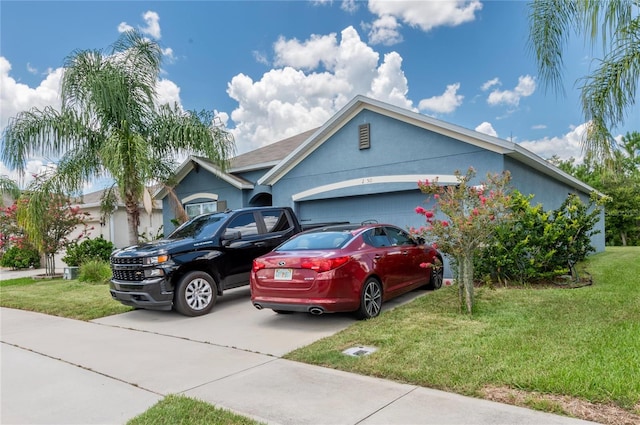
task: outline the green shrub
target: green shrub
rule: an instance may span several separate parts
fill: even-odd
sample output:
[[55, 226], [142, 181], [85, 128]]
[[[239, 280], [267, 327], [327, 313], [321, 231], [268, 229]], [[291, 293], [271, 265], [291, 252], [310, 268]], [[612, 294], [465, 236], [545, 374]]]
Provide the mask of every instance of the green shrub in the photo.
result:
[[3, 267], [8, 267], [16, 269], [22, 269], [31, 267], [36, 268], [40, 268], [40, 255], [37, 250], [30, 248], [20, 248], [17, 246], [11, 246], [2, 256], [0, 260], [0, 265]]
[[474, 267], [481, 279], [506, 284], [513, 281], [522, 283], [548, 279], [568, 272], [574, 264], [582, 260], [595, 249], [590, 244], [590, 237], [596, 233], [593, 229], [599, 218], [600, 210], [591, 203], [586, 206], [577, 195], [570, 194], [559, 208], [546, 213], [540, 205], [533, 206], [529, 203], [533, 196], [525, 196], [513, 190], [510, 207], [513, 212], [513, 220], [500, 226], [487, 243], [485, 249], [475, 258]]
[[108, 262], [94, 259], [95, 260], [88, 260], [80, 265], [78, 280], [81, 282], [94, 283], [101, 284], [108, 283], [112, 275], [110, 266]]
[[109, 262], [110, 256], [115, 247], [112, 242], [106, 240], [101, 236], [94, 239], [86, 239], [80, 243], [73, 243], [68, 246], [66, 250], [66, 254], [62, 259], [62, 261], [69, 266], [81, 266], [82, 264], [91, 260], [100, 260], [105, 262]]

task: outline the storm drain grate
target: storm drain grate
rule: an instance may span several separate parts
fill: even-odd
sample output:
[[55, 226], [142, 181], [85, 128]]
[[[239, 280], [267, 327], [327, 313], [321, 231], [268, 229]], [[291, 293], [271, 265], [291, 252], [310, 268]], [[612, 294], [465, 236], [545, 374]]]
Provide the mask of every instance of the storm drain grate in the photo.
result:
[[352, 347], [341, 352], [343, 353], [343, 354], [355, 357], [365, 356], [377, 351], [377, 347], [375, 347], [356, 346], [358, 347]]

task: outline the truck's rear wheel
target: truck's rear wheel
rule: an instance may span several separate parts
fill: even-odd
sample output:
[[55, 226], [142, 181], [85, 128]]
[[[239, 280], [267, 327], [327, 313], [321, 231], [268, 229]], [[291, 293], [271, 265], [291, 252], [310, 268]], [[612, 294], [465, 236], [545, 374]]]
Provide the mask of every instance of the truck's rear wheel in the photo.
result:
[[194, 271], [188, 273], [182, 277], [176, 289], [174, 304], [175, 309], [182, 314], [188, 316], [199, 316], [209, 313], [215, 304], [217, 297], [217, 289], [213, 278], [206, 273], [198, 271]]

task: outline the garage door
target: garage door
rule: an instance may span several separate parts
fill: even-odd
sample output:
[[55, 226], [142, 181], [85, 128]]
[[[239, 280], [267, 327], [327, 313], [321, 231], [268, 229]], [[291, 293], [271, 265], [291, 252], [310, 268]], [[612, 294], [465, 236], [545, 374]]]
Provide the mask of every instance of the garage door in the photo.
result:
[[296, 206], [298, 215], [304, 224], [318, 222], [341, 222], [345, 221], [357, 223], [367, 220], [375, 220], [380, 223], [394, 224], [402, 228], [409, 226], [420, 226], [424, 224], [424, 218], [414, 212], [416, 206], [423, 206], [426, 196], [418, 190], [347, 197], [305, 201], [298, 202]]

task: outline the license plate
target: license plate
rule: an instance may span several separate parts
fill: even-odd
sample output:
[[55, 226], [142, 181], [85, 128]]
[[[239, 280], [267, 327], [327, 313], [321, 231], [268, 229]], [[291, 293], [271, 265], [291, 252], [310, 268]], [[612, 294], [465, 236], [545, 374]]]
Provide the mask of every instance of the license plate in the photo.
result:
[[292, 280], [293, 270], [291, 269], [275, 269], [274, 278], [274, 280]]

